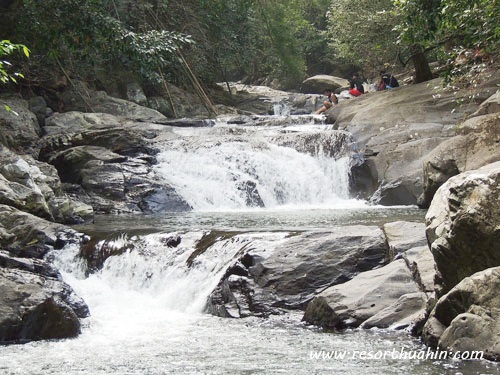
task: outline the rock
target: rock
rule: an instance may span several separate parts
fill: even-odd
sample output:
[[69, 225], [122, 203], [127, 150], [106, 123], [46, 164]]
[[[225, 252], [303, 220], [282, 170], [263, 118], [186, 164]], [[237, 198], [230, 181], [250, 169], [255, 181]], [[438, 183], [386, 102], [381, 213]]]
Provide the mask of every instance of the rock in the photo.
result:
[[[356, 181], [362, 182], [362, 187], [351, 186], [351, 191], [361, 190], [365, 196], [377, 193], [370, 201], [388, 205], [399, 204], [416, 204], [424, 191], [424, 175], [422, 169], [422, 164], [429, 153], [443, 142], [457, 134], [456, 124], [462, 122], [464, 118], [476, 111], [485, 94], [497, 91], [498, 77], [486, 77], [487, 85], [475, 87], [472, 92], [464, 90], [454, 92], [444, 90], [438, 80], [403, 87], [385, 92], [373, 92], [355, 99], [343, 101], [327, 113], [327, 123], [333, 123], [337, 129], [350, 131], [365, 162], [363, 169], [356, 163]], [[462, 100], [464, 104], [456, 104]], [[423, 196], [419, 201], [424, 202]], [[371, 187], [372, 191], [366, 191]]]
[[500, 111], [500, 90], [497, 90], [495, 93], [482, 103], [481, 104], [476, 112], [475, 112], [470, 116], [479, 116], [483, 115], [497, 113], [497, 115]]
[[419, 290], [404, 260], [400, 259], [394, 261], [383, 267], [359, 274], [351, 280], [344, 283], [330, 287], [319, 294], [311, 301], [307, 307], [303, 320], [310, 324], [315, 324], [327, 329], [341, 330], [347, 328], [359, 327], [365, 324], [365, 328], [374, 327], [402, 329], [406, 327], [415, 319], [419, 319], [424, 312], [426, 301], [423, 294]]
[[467, 120], [458, 127], [458, 135], [442, 143], [432, 151], [423, 159], [424, 171], [424, 180], [423, 193], [419, 200], [419, 205], [423, 207], [428, 207], [435, 193], [440, 186], [451, 177], [468, 170], [476, 169], [493, 162], [500, 160], [500, 150], [497, 145], [500, 141], [500, 114], [496, 113], [482, 116], [474, 117]]
[[284, 239], [277, 247], [269, 246], [264, 249], [250, 248], [240, 255], [237, 266], [230, 268], [209, 298], [208, 309], [222, 316], [236, 316], [229, 311], [238, 310], [241, 317], [251, 315], [264, 316], [279, 312], [283, 309], [303, 309], [314, 296], [329, 286], [347, 281], [358, 273], [381, 265], [385, 263], [387, 249], [382, 231], [376, 227], [347, 226], [333, 228], [331, 232], [308, 232], [296, 234]]
[[425, 223], [410, 222], [398, 221], [384, 224], [383, 229], [388, 243], [391, 259], [398, 254], [406, 252], [409, 249], [420, 246], [427, 245], [427, 241], [425, 235]]
[[3, 165], [0, 169], [0, 204], [5, 204], [50, 220], [69, 224], [80, 223], [93, 219], [93, 208], [70, 198], [63, 193], [60, 180], [55, 168], [49, 164], [37, 161], [28, 155], [17, 155], [3, 148], [0, 152], [0, 161]]
[[500, 329], [500, 296], [498, 292], [500, 285], [500, 267], [494, 267], [477, 273], [464, 279], [447, 293], [439, 299], [424, 327], [423, 337], [426, 343], [432, 346], [453, 351], [483, 351], [485, 359], [500, 361], [500, 343], [498, 339], [498, 333]]
[[180, 212], [191, 211], [192, 207], [181, 197], [177, 194], [175, 190], [167, 186], [159, 187], [150, 191], [142, 196], [142, 200], [138, 204], [142, 211], [146, 213], [169, 212]]
[[76, 295], [68, 285], [61, 281], [50, 277], [44, 277], [21, 269], [5, 268], [0, 267], [0, 343], [23, 342], [34, 340], [55, 339], [74, 337], [80, 333], [80, 323], [79, 319], [88, 316], [88, 309], [84, 302]]
[[492, 202], [500, 202], [500, 162], [496, 162], [475, 170], [466, 172], [451, 178], [439, 188], [426, 215], [426, 232], [429, 244], [435, 260], [438, 273], [438, 295], [441, 296], [446, 293], [464, 278], [484, 269], [500, 265], [500, 232], [498, 224], [500, 220], [500, 207]]
[[0, 247], [19, 257], [25, 257], [42, 258], [50, 250], [54, 248], [62, 248], [66, 242], [77, 241], [81, 236], [71, 229], [61, 224], [53, 223], [33, 215], [18, 210], [12, 207], [4, 205], [0, 205]]
[[30, 98], [28, 102], [29, 104], [29, 110], [34, 113], [37, 119], [39, 126], [42, 127], [45, 125], [45, 119], [47, 112], [47, 108], [48, 110], [47, 104], [45, 100], [42, 96], [36, 96], [31, 98]]
[[[1, 97], [2, 106], [0, 108], [0, 143], [12, 149], [17, 151], [30, 153], [35, 156], [37, 155], [37, 148], [36, 146], [41, 135], [41, 130], [36, 117], [29, 109], [29, 106], [27, 101], [17, 97]], [[4, 105], [10, 106], [11, 111], [6, 111]]]
[[148, 102], [148, 100], [141, 86], [136, 82], [131, 82], [126, 85], [126, 99], [142, 106], [147, 106]]
[[93, 160], [86, 163], [84, 168], [81, 171], [81, 184], [85, 191], [91, 195], [94, 194], [100, 197], [119, 200], [123, 200], [125, 197], [125, 180], [122, 168], [118, 165], [107, 163], [101, 160]]
[[137, 121], [148, 122], [164, 121], [166, 117], [157, 111], [129, 101], [110, 96], [103, 91], [94, 92], [88, 88], [85, 84], [81, 82], [73, 81], [73, 85], [64, 92], [61, 98], [64, 104], [64, 112], [74, 111], [83, 112], [105, 113], [116, 116]]
[[424, 292], [416, 292], [411, 293], [403, 294], [396, 302], [378, 312], [363, 322], [360, 326], [360, 328], [368, 329], [373, 328], [387, 328], [397, 330], [404, 329], [424, 320], [428, 297]]
[[2, 267], [6, 269], [17, 269], [37, 274], [42, 276], [49, 277], [54, 279], [61, 280], [61, 277], [57, 269], [51, 264], [43, 260], [31, 258], [21, 258], [13, 257], [6, 251], [0, 250], [0, 268]]
[[346, 79], [328, 75], [315, 75], [317, 76], [310, 77], [303, 81], [301, 86], [300, 91], [304, 93], [309, 93], [322, 94], [323, 90], [328, 88], [335, 91], [337, 89], [348, 85], [348, 80]]
[[412, 274], [412, 277], [419, 286], [420, 290], [432, 296], [434, 292], [435, 288], [434, 282], [436, 274], [434, 259], [430, 250], [427, 245], [407, 249], [401, 256], [405, 261]]
[[90, 161], [99, 161], [103, 164], [120, 163], [125, 161], [128, 159], [103, 147], [86, 145], [84, 146], [76, 146], [54, 154], [49, 160], [50, 163], [56, 167], [63, 182], [78, 183], [82, 182], [82, 170], [86, 168]]

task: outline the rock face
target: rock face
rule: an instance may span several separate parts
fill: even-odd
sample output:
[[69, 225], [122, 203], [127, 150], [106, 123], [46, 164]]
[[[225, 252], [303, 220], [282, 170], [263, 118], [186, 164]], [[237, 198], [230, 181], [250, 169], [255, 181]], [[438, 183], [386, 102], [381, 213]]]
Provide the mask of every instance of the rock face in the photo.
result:
[[34, 340], [73, 337], [80, 332], [80, 318], [88, 317], [89, 311], [86, 305], [61, 278], [59, 273], [50, 263], [42, 259], [48, 251], [63, 247], [67, 242], [80, 242], [84, 236], [60, 224], [55, 224], [8, 206], [0, 205], [0, 247], [7, 250], [0, 250], [0, 343], [20, 342]]
[[[495, 149], [496, 140], [474, 126], [476, 130], [472, 130], [470, 123], [466, 124], [464, 130], [456, 127], [466, 116], [476, 116], [482, 113], [489, 113], [488, 118], [468, 120], [472, 122], [483, 121], [487, 123], [498, 121], [498, 117], [491, 113], [496, 108], [493, 103], [481, 112], [476, 112], [481, 102], [496, 92], [495, 84], [499, 79], [498, 75], [488, 79], [488, 86], [477, 87], [473, 102], [468, 97], [470, 92], [452, 92], [443, 90], [438, 81], [434, 81], [402, 87], [384, 92], [369, 93], [358, 98], [343, 101], [328, 112], [327, 121], [335, 124], [336, 128], [349, 131], [357, 143], [360, 159], [363, 163], [356, 166], [352, 191], [371, 198], [372, 203], [387, 205], [406, 204], [415, 204], [428, 205], [437, 187], [450, 176], [463, 171], [455, 167], [455, 160], [463, 156], [461, 151], [450, 151], [451, 144], [438, 150], [440, 145], [458, 135], [465, 136], [467, 140], [454, 140], [453, 147], [459, 142], [462, 149], [470, 145], [465, 161], [477, 160], [474, 168], [480, 167], [498, 157], [498, 149], [492, 154], [489, 150]], [[429, 163], [433, 164], [439, 176], [433, 177]], [[498, 122], [490, 128], [498, 133]], [[422, 166], [425, 162], [428, 170], [423, 174]], [[456, 104], [463, 98], [464, 105]]]
[[73, 224], [88, 221], [93, 218], [93, 211], [92, 207], [69, 197], [63, 193], [61, 183], [56, 170], [52, 165], [38, 161], [27, 155], [18, 155], [2, 147], [0, 151], [0, 161], [2, 165], [0, 169], [0, 204], [6, 204], [24, 211], [56, 222]]
[[92, 113], [68, 112], [61, 114], [57, 114], [47, 119], [45, 128], [48, 135], [42, 139], [41, 158], [55, 166], [64, 184], [63, 186], [67, 194], [92, 206], [96, 212], [105, 213], [176, 211], [186, 211], [192, 208], [170, 188], [156, 179], [152, 167], [156, 160], [154, 156], [157, 152], [152, 142], [161, 129], [164, 137], [168, 137], [170, 133], [168, 127], [158, 125], [134, 122], [124, 118], [102, 113]]
[[390, 260], [396, 255], [396, 260], [382, 267], [358, 274], [347, 282], [331, 286], [320, 293], [307, 305], [304, 317], [304, 321], [329, 329], [340, 330], [353, 327], [370, 328], [374, 327], [396, 329], [408, 329], [414, 334], [419, 334], [425, 321], [429, 305], [434, 299], [434, 261], [431, 253], [426, 245], [422, 246], [425, 242], [424, 225], [420, 223], [406, 222], [398, 222], [387, 223], [383, 226], [389, 250]]
[[77, 336], [80, 332], [80, 323], [79, 319], [88, 316], [88, 309], [84, 302], [76, 295], [68, 285], [55, 277], [43, 276], [19, 269], [0, 267], [0, 343], [19, 342], [34, 340], [66, 338]]
[[426, 215], [427, 228], [426, 233], [436, 264], [439, 280], [439, 295], [445, 294], [463, 279], [479, 271], [492, 267], [500, 266], [500, 208], [495, 202], [500, 202], [500, 162], [496, 162], [476, 170], [463, 173], [450, 179], [439, 188]]
[[316, 296], [307, 307], [304, 317], [305, 321], [325, 328], [339, 330], [352, 327], [358, 327], [405, 328], [415, 320], [419, 319], [426, 304], [426, 295], [420, 291], [403, 259], [392, 262], [384, 267], [363, 273], [343, 284], [332, 286]]
[[295, 309], [303, 309], [315, 294], [332, 285], [344, 282], [352, 278], [356, 274], [379, 266], [386, 261], [387, 249], [383, 233], [378, 227], [367, 227], [353, 226], [335, 228], [330, 232], [308, 232], [301, 234], [292, 235], [275, 248], [262, 250], [250, 249], [244, 252], [226, 274], [209, 298], [207, 310], [216, 315], [231, 317], [242, 317], [251, 315], [262, 316], [280, 312], [280, 308]]
[[500, 296], [498, 292], [500, 285], [500, 267], [494, 267], [477, 273], [464, 279], [445, 295], [440, 298], [430, 315], [428, 320], [424, 327], [423, 337], [426, 343], [433, 347], [455, 351], [483, 351], [485, 359], [500, 360], [500, 343], [498, 339], [498, 332], [500, 332]]
[[2, 105], [0, 112], [0, 143], [15, 150], [24, 149], [36, 155], [36, 146], [41, 134], [41, 130], [36, 117], [29, 109], [29, 105], [27, 101], [17, 97], [2, 97], [2, 102], [9, 106], [12, 110], [7, 112]]
[[428, 207], [435, 193], [440, 186], [451, 177], [463, 172], [479, 168], [487, 164], [500, 160], [500, 151], [498, 144], [500, 141], [500, 113], [492, 113], [470, 118], [460, 125], [457, 130], [458, 135], [447, 140], [434, 149], [429, 155], [425, 157], [423, 162], [424, 168], [424, 181], [423, 194], [419, 199], [419, 205], [423, 207]]

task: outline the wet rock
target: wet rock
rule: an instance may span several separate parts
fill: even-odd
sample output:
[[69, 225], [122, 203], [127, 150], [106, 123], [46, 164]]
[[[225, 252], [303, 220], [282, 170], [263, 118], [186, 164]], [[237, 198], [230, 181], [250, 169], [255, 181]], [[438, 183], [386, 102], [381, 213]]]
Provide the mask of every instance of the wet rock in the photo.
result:
[[[4, 205], [0, 205], [0, 247], [19, 257], [25, 257], [42, 258], [47, 252], [55, 247], [62, 247], [64, 243], [72, 241], [78, 241], [81, 236], [73, 230], [61, 224], [53, 223], [33, 215], [18, 210], [12, 207]], [[67, 236], [61, 235], [67, 232]]]
[[426, 299], [425, 294], [421, 293], [403, 259], [399, 259], [390, 263], [386, 266], [359, 274], [351, 280], [331, 287], [318, 294], [308, 305], [303, 319], [308, 323], [317, 325], [327, 329], [339, 330], [361, 326], [367, 328], [375, 327], [400, 329], [408, 327], [415, 320], [420, 320], [425, 313]]
[[439, 188], [426, 215], [426, 232], [429, 244], [436, 263], [439, 281], [439, 296], [446, 293], [464, 278], [487, 268], [500, 266], [500, 233], [497, 226], [500, 221], [500, 210], [498, 205], [492, 202], [500, 202], [500, 162], [496, 162], [475, 170], [466, 172], [451, 178]]
[[88, 316], [88, 309], [84, 302], [77, 296], [67, 284], [54, 278], [41, 276], [24, 270], [0, 267], [0, 343], [22, 342], [34, 340], [55, 339], [74, 337], [80, 333], [80, 323], [79, 319]]
[[[249, 249], [240, 256], [237, 267], [229, 270], [209, 298], [208, 310], [222, 316], [245, 316], [252, 315], [263, 316], [279, 313], [284, 309], [304, 309], [313, 296], [329, 286], [344, 282], [354, 277], [357, 273], [377, 267], [385, 262], [387, 249], [384, 236], [380, 228], [372, 227], [349, 226], [333, 228], [331, 232], [308, 232], [292, 235], [275, 248], [263, 250]], [[240, 311], [235, 315], [236, 310]]]
[[30, 155], [18, 155], [3, 148], [0, 152], [0, 161], [2, 165], [0, 169], [0, 204], [5, 204], [50, 220], [68, 224], [85, 222], [92, 219], [93, 211], [91, 207], [69, 197], [63, 192], [57, 171], [52, 165], [34, 160]]
[[485, 359], [500, 361], [500, 343], [498, 339], [498, 333], [500, 329], [500, 297], [498, 293], [500, 286], [500, 267], [494, 267], [477, 273], [464, 279], [446, 294], [440, 298], [430, 315], [429, 319], [425, 325], [423, 337], [425, 342], [431, 346], [454, 351], [483, 351]]
[[180, 212], [191, 211], [192, 207], [181, 197], [176, 192], [174, 189], [167, 187], [159, 187], [159, 188], [150, 190], [149, 192], [143, 195], [141, 201], [139, 202], [139, 206], [142, 211], [146, 213], [169, 212]]
[[117, 256], [133, 249], [133, 243], [122, 243], [121, 241], [109, 240], [102, 240], [92, 239], [81, 245], [79, 255], [86, 261], [87, 267], [87, 274], [99, 271], [103, 266], [106, 260], [112, 256]]

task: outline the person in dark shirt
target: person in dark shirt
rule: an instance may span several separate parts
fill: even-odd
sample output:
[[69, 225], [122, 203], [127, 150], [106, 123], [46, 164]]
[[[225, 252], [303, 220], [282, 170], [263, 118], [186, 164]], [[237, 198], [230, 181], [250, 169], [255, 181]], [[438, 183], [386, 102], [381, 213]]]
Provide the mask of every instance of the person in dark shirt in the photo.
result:
[[326, 98], [327, 99], [323, 102], [323, 106], [316, 111], [315, 114], [319, 114], [324, 112], [329, 109], [334, 105], [332, 104], [338, 104], [338, 99], [331, 89], [324, 89], [323, 94]]
[[399, 84], [397, 80], [392, 74], [385, 71], [380, 71], [381, 79], [377, 89], [377, 91], [381, 91], [392, 88], [399, 87]]
[[364, 94], [364, 89], [363, 84], [361, 79], [357, 73], [353, 73], [352, 75], [352, 79], [350, 81], [349, 79], [350, 87], [349, 93], [354, 96], [359, 96], [363, 94]]

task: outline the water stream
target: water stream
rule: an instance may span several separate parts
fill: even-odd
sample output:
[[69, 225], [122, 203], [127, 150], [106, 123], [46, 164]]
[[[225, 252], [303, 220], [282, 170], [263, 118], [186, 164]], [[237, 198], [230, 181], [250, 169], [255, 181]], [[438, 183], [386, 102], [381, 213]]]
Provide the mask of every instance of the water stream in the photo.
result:
[[[74, 244], [51, 254], [63, 277], [89, 305], [91, 316], [83, 321], [82, 333], [79, 338], [0, 347], [0, 374], [349, 374], [499, 374], [499, 366], [485, 361], [454, 361], [450, 359], [394, 358], [388, 353], [403, 351], [423, 354], [427, 349], [419, 341], [402, 332], [387, 332], [383, 330], [354, 330], [343, 333], [327, 333], [303, 323], [301, 311], [266, 318], [224, 319], [203, 313], [206, 299], [238, 252], [247, 247], [266, 248], [276, 246], [292, 231], [321, 229], [326, 230], [337, 225], [357, 224], [376, 225], [396, 220], [422, 220], [423, 212], [414, 207], [372, 207], [361, 201], [350, 199], [348, 193], [348, 174], [351, 149], [346, 135], [312, 123], [288, 125], [232, 126], [222, 123], [210, 129], [176, 129], [177, 137], [166, 142], [158, 158], [157, 172], [164, 183], [173, 187], [194, 209], [190, 213], [163, 213], [152, 216], [98, 216], [94, 224], [76, 228], [98, 238], [112, 239], [117, 247], [127, 244], [134, 249], [108, 258], [101, 271], [89, 274]], [[229, 239], [216, 241], [188, 267], [187, 263], [197, 241], [209, 230], [233, 231], [239, 233]], [[359, 351], [387, 354], [383, 359], [359, 359]], [[182, 242], [175, 248], [166, 247], [165, 238], [182, 235]], [[344, 358], [327, 358], [329, 353], [336, 353]]]

